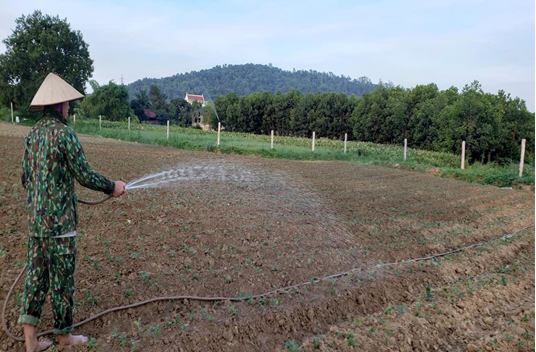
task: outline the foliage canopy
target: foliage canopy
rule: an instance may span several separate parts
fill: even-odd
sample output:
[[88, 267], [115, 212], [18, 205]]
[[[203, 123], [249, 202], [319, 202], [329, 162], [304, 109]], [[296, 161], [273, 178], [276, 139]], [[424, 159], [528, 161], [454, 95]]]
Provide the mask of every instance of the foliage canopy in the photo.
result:
[[12, 101], [16, 108], [26, 116], [31, 115], [26, 110], [40, 85], [49, 72], [53, 72], [57, 74], [81, 93], [85, 93], [85, 84], [93, 73], [93, 61], [90, 57], [88, 47], [80, 31], [72, 30], [67, 20], [42, 14], [38, 9], [31, 14], [16, 19], [16, 26], [12, 34], [2, 41], [6, 46], [6, 52], [0, 55], [0, 103], [7, 106]]

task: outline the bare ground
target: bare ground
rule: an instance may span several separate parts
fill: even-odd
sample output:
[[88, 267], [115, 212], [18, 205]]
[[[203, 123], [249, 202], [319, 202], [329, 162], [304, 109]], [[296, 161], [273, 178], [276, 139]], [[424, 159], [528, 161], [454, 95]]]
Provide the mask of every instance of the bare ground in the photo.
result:
[[[176, 168], [201, 170], [201, 178], [188, 178], [169, 188], [131, 190], [122, 198], [93, 207], [79, 206], [80, 215], [75, 300], [77, 321], [108, 308], [158, 296], [180, 295], [219, 296], [246, 296], [357, 268], [352, 275], [307, 286], [285, 293], [240, 303], [222, 302], [171, 301], [107, 315], [76, 330], [92, 338], [90, 346], [71, 350], [143, 350], [172, 351], [376, 350], [397, 351], [534, 350], [534, 190], [503, 190], [489, 186], [473, 185], [413, 172], [340, 162], [297, 162], [177, 150], [89, 137], [81, 138], [92, 167], [113, 179], [131, 180], [148, 173]], [[22, 140], [29, 129], [0, 123], [0, 297], [2, 301], [25, 260], [27, 232], [23, 190], [19, 183]], [[492, 241], [480, 247], [432, 261], [378, 268], [379, 263], [396, 262], [442, 252], [480, 241], [487, 241], [528, 226], [532, 227], [507, 240]], [[19, 285], [6, 315], [12, 330], [19, 334], [17, 302], [23, 286]], [[0, 350], [22, 350], [22, 346], [0, 332]], [[50, 306], [46, 305], [40, 330], [52, 327]], [[79, 198], [101, 198], [100, 194], [80, 189]]]

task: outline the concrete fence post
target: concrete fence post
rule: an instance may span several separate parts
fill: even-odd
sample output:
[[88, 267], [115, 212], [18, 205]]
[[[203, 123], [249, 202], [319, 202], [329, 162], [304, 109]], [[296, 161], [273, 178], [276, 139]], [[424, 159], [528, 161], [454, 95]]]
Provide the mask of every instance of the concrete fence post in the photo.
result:
[[99, 116], [99, 130], [103, 129], [102, 128], [102, 118], [100, 114]]
[[406, 161], [407, 155], [407, 140], [405, 137], [404, 142], [404, 152], [403, 157], [404, 161]]
[[521, 153], [519, 169], [519, 177], [522, 177], [524, 164], [524, 159], [526, 143], [526, 139], [522, 139], [521, 148]]
[[465, 141], [462, 141], [462, 149], [461, 164], [461, 168], [462, 170], [465, 169]]
[[313, 132], [312, 139], [312, 152], [314, 152], [315, 148], [315, 132]]
[[14, 123], [13, 114], [13, 104], [11, 101], [11, 117], [12, 123]]
[[220, 144], [220, 136], [221, 128], [221, 124], [222, 123], [218, 122], [218, 129], [217, 142], [217, 146], [221, 145]]
[[273, 145], [274, 143], [274, 130], [271, 130], [271, 149], [274, 149]]
[[167, 120], [167, 130], [166, 139], [169, 140], [169, 120]]
[[344, 140], [344, 152], [346, 155], [347, 149], [347, 133], [345, 133]]

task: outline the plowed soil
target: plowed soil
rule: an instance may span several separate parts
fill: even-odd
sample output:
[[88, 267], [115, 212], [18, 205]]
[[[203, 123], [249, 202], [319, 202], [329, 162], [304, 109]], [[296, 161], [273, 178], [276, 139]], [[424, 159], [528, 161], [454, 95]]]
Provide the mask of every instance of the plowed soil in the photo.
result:
[[[414, 172], [341, 162], [299, 162], [178, 150], [91, 137], [80, 138], [93, 168], [111, 179], [133, 180], [149, 173], [173, 169], [198, 170], [179, 182], [159, 188], [137, 189], [97, 206], [79, 206], [78, 250], [75, 299], [75, 322], [106, 309], [155, 297], [179, 295], [245, 297], [355, 269], [350, 275], [323, 281], [260, 299], [232, 302], [167, 301], [109, 314], [76, 330], [91, 338], [89, 346], [66, 349], [76, 351], [312, 351], [316, 350], [423, 351], [534, 350], [534, 189], [507, 189], [469, 184]], [[27, 228], [24, 191], [19, 182], [23, 139], [30, 129], [0, 123], [0, 305], [26, 259]], [[22, 287], [20, 283], [9, 303], [7, 317], [11, 330], [20, 336], [22, 328], [16, 324]], [[445, 252], [482, 241], [484, 245], [436, 259], [404, 264], [405, 260]], [[22, 344], [11, 340], [0, 331], [0, 351], [24, 350]], [[39, 329], [46, 330], [53, 326], [51, 310], [47, 302]], [[97, 199], [104, 195], [79, 188], [78, 198]], [[499, 237], [520, 229], [525, 229], [504, 240]]]

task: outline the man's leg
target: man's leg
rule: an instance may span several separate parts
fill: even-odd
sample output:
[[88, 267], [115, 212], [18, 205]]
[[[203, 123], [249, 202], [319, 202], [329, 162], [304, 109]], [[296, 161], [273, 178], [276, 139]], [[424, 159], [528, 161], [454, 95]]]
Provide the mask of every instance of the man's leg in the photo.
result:
[[73, 305], [75, 261], [76, 250], [75, 243], [75, 237], [67, 238], [50, 239], [56, 241], [56, 248], [54, 252], [51, 256], [50, 276], [51, 282], [50, 282], [52, 297], [52, 305], [54, 316], [54, 334], [57, 334], [60, 346], [84, 344], [88, 341], [87, 337], [80, 335], [72, 335], [73, 327]]
[[48, 340], [40, 341], [37, 340], [36, 331], [36, 327], [28, 324], [23, 324], [23, 334], [24, 332], [26, 351], [29, 352], [35, 352], [44, 351], [48, 349], [52, 344], [52, 342]]
[[43, 239], [31, 237], [28, 238], [28, 264], [27, 273], [21, 305], [21, 311], [18, 323], [23, 325], [23, 329], [25, 338], [25, 343], [27, 351], [42, 351], [47, 349], [51, 345], [51, 341], [46, 341], [38, 342], [36, 335], [36, 327], [39, 323], [43, 306], [49, 286], [49, 275], [47, 261], [45, 254], [45, 248], [43, 248]]

